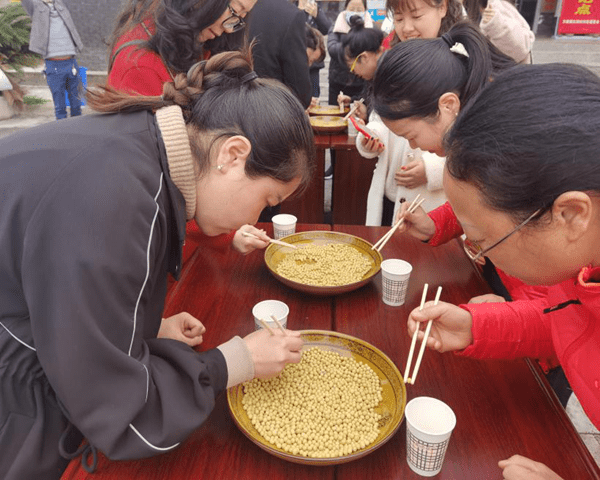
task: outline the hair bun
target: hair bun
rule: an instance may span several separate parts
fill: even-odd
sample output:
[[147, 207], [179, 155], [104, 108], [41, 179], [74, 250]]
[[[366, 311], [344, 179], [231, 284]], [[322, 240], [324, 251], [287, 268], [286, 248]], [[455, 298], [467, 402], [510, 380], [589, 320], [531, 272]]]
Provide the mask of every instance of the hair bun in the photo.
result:
[[365, 23], [363, 18], [358, 15], [354, 15], [350, 17], [349, 22], [348, 22], [351, 28], [355, 30], [359, 30], [365, 27]]

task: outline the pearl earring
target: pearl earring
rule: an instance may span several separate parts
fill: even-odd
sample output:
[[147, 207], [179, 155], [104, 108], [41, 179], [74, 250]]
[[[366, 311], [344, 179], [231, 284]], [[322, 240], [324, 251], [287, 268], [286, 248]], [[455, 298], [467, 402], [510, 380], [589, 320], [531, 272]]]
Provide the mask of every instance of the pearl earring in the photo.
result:
[[217, 169], [217, 170], [221, 171], [224, 167], [224, 166], [225, 165], [221, 164], [216, 167]]

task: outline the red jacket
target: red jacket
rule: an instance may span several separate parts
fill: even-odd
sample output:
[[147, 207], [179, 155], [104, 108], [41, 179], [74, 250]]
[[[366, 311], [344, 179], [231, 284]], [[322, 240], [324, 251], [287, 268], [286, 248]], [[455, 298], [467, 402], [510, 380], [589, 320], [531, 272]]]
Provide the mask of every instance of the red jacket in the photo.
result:
[[548, 288], [546, 299], [526, 300], [502, 303], [469, 304], [460, 306], [473, 315], [473, 343], [459, 354], [477, 358], [498, 358], [509, 359], [523, 357], [544, 357], [557, 356], [575, 393], [593, 424], [600, 429], [600, 268], [585, 267], [581, 270], [578, 277]]
[[[122, 48], [114, 58], [112, 66], [107, 79], [108, 84], [117, 89], [140, 95], [158, 96], [162, 95], [164, 83], [172, 81], [171, 74], [158, 54], [134, 44]], [[200, 231], [195, 221], [191, 220], [186, 223], [186, 241], [183, 249], [182, 270], [185, 269], [186, 263], [193, 255], [196, 250], [200, 245], [215, 248], [223, 248], [231, 244], [235, 232], [225, 235], [220, 235], [216, 237], [208, 237]], [[114, 55], [122, 44], [135, 40], [146, 40], [150, 38], [141, 23], [120, 39], [111, 55]], [[152, 34], [155, 30], [155, 26], [150, 20], [144, 23]], [[174, 284], [170, 278], [169, 291]]]
[[[149, 50], [140, 48], [140, 45], [130, 45], [119, 50], [120, 46], [129, 41], [141, 40], [146, 41], [149, 37], [143, 26], [139, 24], [120, 39], [111, 55], [112, 67], [108, 75], [107, 83], [117, 89], [141, 95], [161, 96], [163, 89], [163, 84], [173, 79], [160, 56], [156, 53]], [[154, 32], [155, 26], [151, 21], [145, 21], [150, 32]]]

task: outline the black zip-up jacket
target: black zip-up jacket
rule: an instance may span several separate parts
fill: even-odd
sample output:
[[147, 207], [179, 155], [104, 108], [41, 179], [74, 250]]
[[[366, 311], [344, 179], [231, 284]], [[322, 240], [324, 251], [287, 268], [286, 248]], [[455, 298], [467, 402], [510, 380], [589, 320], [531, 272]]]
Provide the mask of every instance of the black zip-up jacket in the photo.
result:
[[144, 112], [132, 114], [92, 115], [51, 123], [0, 139], [0, 345], [0, 477], [4, 480], [59, 479], [67, 463], [59, 454], [59, 436], [70, 422], [94, 445], [113, 460], [153, 456], [174, 447], [205, 421], [228, 380], [224, 355], [216, 349], [199, 354], [185, 344], [173, 340], [156, 338], [161, 321], [168, 271], [178, 275], [185, 224], [184, 199], [169, 177], [165, 148], [153, 114]]

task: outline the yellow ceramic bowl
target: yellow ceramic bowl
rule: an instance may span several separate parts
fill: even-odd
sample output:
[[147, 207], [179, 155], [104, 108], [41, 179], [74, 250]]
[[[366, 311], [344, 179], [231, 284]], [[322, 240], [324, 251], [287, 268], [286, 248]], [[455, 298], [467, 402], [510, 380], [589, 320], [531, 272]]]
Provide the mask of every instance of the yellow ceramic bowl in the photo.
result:
[[343, 132], [347, 127], [347, 122], [340, 116], [327, 116], [320, 115], [316, 116], [312, 116], [309, 118], [311, 125], [316, 132], [321, 133], [336, 133]]
[[283, 451], [264, 439], [253, 426], [242, 405], [243, 391], [242, 385], [230, 388], [227, 392], [229, 408], [234, 421], [244, 435], [261, 448], [271, 454], [288, 461], [296, 463], [312, 465], [331, 465], [349, 462], [365, 456], [382, 446], [394, 435], [403, 420], [406, 403], [406, 391], [402, 376], [390, 358], [377, 348], [364, 341], [354, 337], [337, 332], [314, 330], [300, 331], [305, 344], [304, 349], [315, 347], [337, 352], [341, 355], [353, 357], [356, 361], [368, 364], [379, 377], [383, 391], [382, 395], [383, 399], [375, 411], [381, 415], [379, 423], [379, 434], [375, 441], [364, 448], [347, 455], [331, 458], [311, 458], [293, 454]]
[[315, 105], [310, 107], [309, 107], [308, 111], [309, 115], [316, 115], [339, 116], [345, 116], [350, 110], [349, 106], [344, 107], [343, 111], [340, 111], [339, 105]]
[[344, 243], [350, 245], [366, 256], [371, 264], [371, 268], [360, 281], [340, 286], [319, 286], [300, 283], [279, 275], [276, 270], [279, 263], [285, 256], [293, 251], [292, 249], [273, 243], [268, 246], [265, 252], [265, 262], [269, 270], [276, 278], [289, 287], [307, 293], [318, 295], [335, 295], [349, 292], [357, 289], [365, 285], [379, 272], [382, 260], [381, 254], [377, 251], [372, 249], [372, 244], [361, 238], [348, 234], [338, 232], [318, 231], [309, 231], [293, 234], [285, 237], [280, 240], [296, 245], [311, 244], [322, 245], [334, 243]]

